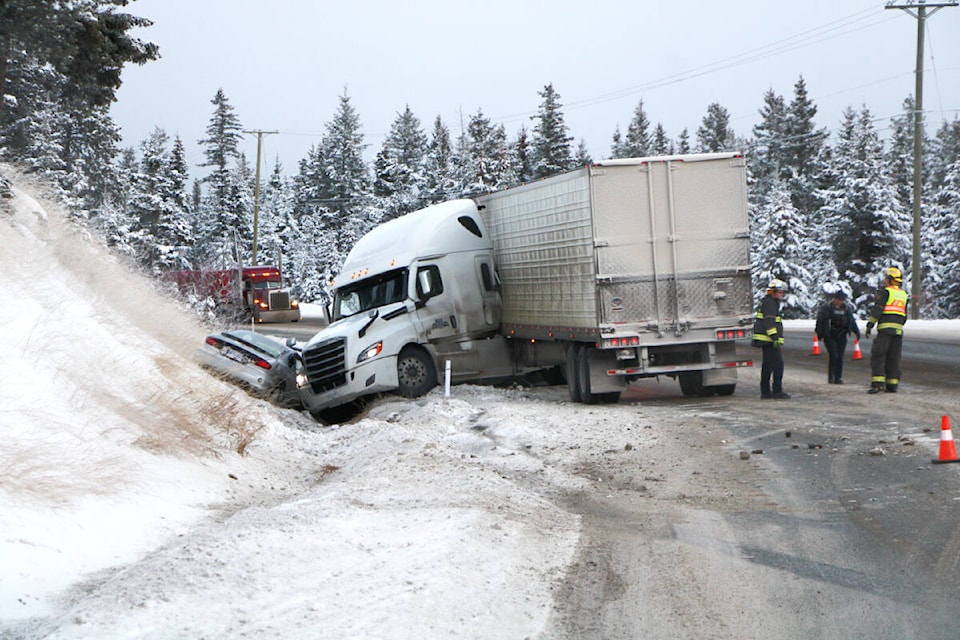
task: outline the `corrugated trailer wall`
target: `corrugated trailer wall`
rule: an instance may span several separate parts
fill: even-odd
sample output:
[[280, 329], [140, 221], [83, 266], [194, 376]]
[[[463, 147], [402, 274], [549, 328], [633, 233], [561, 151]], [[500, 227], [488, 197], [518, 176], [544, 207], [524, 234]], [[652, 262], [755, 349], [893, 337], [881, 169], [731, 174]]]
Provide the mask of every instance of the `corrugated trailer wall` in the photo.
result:
[[502, 284], [503, 324], [529, 327], [577, 328], [595, 333], [598, 321], [596, 289], [596, 269], [588, 171], [583, 169], [525, 186], [477, 198], [486, 227], [493, 237], [499, 274]]

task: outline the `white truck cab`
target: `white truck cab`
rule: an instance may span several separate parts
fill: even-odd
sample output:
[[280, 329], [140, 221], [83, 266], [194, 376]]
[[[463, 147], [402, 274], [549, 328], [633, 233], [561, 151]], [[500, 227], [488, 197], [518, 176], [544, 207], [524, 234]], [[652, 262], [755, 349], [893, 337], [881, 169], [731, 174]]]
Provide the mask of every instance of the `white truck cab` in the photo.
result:
[[358, 241], [347, 257], [340, 274], [334, 280], [329, 326], [312, 338], [303, 349], [304, 371], [299, 383], [303, 404], [316, 418], [325, 409], [342, 405], [368, 395], [390, 391], [417, 397], [436, 385], [446, 360], [450, 360], [455, 380], [475, 377], [479, 371], [509, 371], [511, 366], [502, 345], [485, 347], [486, 341], [500, 341], [500, 295], [493, 260], [493, 246], [473, 201], [464, 199], [439, 204], [381, 224]]

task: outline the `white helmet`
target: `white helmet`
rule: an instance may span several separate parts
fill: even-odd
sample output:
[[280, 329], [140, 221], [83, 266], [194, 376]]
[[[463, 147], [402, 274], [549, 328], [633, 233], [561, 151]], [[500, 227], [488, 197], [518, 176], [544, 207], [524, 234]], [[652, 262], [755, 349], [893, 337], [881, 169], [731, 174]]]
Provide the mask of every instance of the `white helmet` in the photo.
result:
[[769, 282], [768, 287], [769, 290], [773, 291], [777, 290], [782, 291], [786, 291], [787, 287], [786, 283], [779, 279], [774, 278]]

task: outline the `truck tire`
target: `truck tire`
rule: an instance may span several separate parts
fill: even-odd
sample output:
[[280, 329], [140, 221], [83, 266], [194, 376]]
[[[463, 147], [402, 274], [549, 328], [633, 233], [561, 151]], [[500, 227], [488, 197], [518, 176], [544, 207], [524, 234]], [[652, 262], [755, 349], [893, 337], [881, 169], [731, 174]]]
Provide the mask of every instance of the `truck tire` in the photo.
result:
[[682, 394], [688, 397], [704, 397], [713, 394], [707, 391], [707, 388], [703, 386], [703, 378], [701, 370], [679, 373], [678, 378]]
[[578, 403], [582, 401], [579, 374], [579, 353], [580, 349], [579, 345], [574, 344], [570, 344], [566, 350], [566, 364], [565, 362], [566, 378], [569, 395], [572, 402]]
[[577, 360], [578, 385], [580, 393], [581, 401], [586, 404], [609, 404], [618, 403], [620, 396], [620, 392], [596, 393], [591, 392], [590, 381], [589, 352], [592, 348], [583, 344], [577, 350], [578, 357]]
[[421, 349], [413, 347], [407, 347], [401, 351], [397, 361], [398, 383], [398, 393], [405, 397], [411, 398], [423, 396], [437, 385], [437, 374], [431, 358]]
[[736, 386], [736, 384], [728, 384], [724, 385], [721, 385], [706, 387], [711, 393], [715, 393], [719, 396], [729, 396], [734, 394]]

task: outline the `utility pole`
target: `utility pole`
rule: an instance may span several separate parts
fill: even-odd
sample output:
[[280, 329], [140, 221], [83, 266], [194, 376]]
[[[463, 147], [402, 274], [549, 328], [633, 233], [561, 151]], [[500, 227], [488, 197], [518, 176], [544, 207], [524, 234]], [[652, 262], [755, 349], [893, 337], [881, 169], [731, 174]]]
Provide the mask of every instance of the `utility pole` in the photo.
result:
[[260, 174], [262, 139], [264, 135], [275, 134], [279, 131], [246, 130], [242, 133], [257, 135], [257, 150], [255, 176], [254, 203], [253, 231], [252, 242], [252, 258], [251, 265], [257, 265], [258, 242], [259, 206]]
[[891, 0], [884, 9], [900, 9], [915, 17], [918, 23], [915, 80], [913, 197], [913, 238], [911, 296], [912, 300], [911, 317], [918, 320], [922, 291], [921, 233], [922, 164], [923, 154], [923, 60], [925, 19], [943, 7], [957, 7], [958, 0], [943, 2], [927, 2], [920, 0], [917, 3], [895, 4]]

